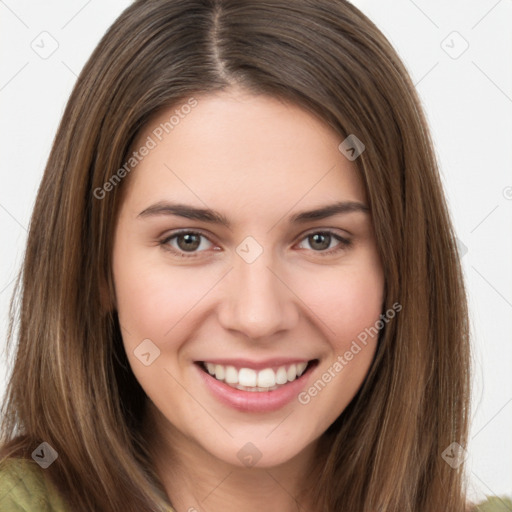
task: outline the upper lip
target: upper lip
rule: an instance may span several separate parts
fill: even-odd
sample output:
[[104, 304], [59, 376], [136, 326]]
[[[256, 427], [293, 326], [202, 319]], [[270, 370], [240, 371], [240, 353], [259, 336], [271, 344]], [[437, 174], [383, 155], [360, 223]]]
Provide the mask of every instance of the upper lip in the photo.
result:
[[286, 366], [299, 363], [307, 363], [313, 359], [301, 358], [280, 357], [258, 361], [242, 358], [231, 359], [219, 358], [207, 358], [201, 361], [196, 361], [199, 363], [206, 363], [218, 364], [224, 366], [232, 366], [238, 369], [244, 368], [248, 368], [256, 370], [259, 370], [267, 368]]

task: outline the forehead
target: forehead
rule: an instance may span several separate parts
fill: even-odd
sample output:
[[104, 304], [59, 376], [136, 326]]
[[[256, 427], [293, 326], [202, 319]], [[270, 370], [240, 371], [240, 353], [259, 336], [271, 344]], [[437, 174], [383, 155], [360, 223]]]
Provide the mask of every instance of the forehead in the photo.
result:
[[366, 201], [364, 186], [354, 163], [345, 158], [338, 148], [343, 138], [319, 118], [299, 107], [268, 96], [256, 96], [241, 92], [226, 91], [212, 95], [194, 96], [195, 105], [191, 108], [182, 108], [194, 103], [186, 99], [154, 117], [142, 130], [132, 149], [136, 151], [144, 146], [151, 147], [131, 171], [127, 200], [144, 207], [148, 201], [176, 200], [211, 206], [218, 210], [229, 207], [235, 209], [238, 214], [263, 214], [264, 210], [275, 214], [300, 202], [302, 206], [342, 200]]

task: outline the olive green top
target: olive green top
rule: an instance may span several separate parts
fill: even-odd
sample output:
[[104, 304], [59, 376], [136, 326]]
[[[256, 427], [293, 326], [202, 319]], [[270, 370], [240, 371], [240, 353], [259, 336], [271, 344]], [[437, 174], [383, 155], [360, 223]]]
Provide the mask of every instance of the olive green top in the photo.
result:
[[[0, 464], [0, 512], [72, 512], [51, 482], [45, 477], [43, 468], [32, 459], [10, 458]], [[167, 512], [176, 512], [171, 506]]]
[[[0, 512], [70, 512], [53, 485], [45, 478], [43, 469], [34, 461], [23, 459], [17, 459], [11, 458], [0, 465]], [[512, 512], [512, 500], [508, 498], [493, 497], [478, 506], [475, 512]], [[176, 512], [171, 507], [168, 512]]]

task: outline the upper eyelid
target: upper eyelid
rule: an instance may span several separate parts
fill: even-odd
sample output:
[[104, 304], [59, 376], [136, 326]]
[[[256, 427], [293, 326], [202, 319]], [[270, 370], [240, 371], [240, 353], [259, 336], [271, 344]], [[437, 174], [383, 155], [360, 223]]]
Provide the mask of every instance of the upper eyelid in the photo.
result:
[[197, 234], [202, 236], [212, 243], [216, 243], [211, 239], [211, 237], [200, 230], [196, 229], [183, 229], [174, 232], [170, 234], [164, 235], [161, 239], [162, 243], [170, 240], [180, 235], [189, 234]]

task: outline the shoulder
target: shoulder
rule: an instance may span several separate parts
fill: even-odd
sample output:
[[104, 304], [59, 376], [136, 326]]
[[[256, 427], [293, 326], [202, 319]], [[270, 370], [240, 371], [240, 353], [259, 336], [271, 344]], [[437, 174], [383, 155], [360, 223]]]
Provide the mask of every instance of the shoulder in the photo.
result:
[[489, 497], [486, 501], [479, 504], [472, 509], [471, 508], [471, 512], [512, 512], [512, 499], [509, 497], [494, 497]]
[[57, 492], [44, 476], [44, 471], [35, 461], [27, 459], [10, 458], [0, 463], [0, 511], [5, 512], [66, 512], [65, 506]]

